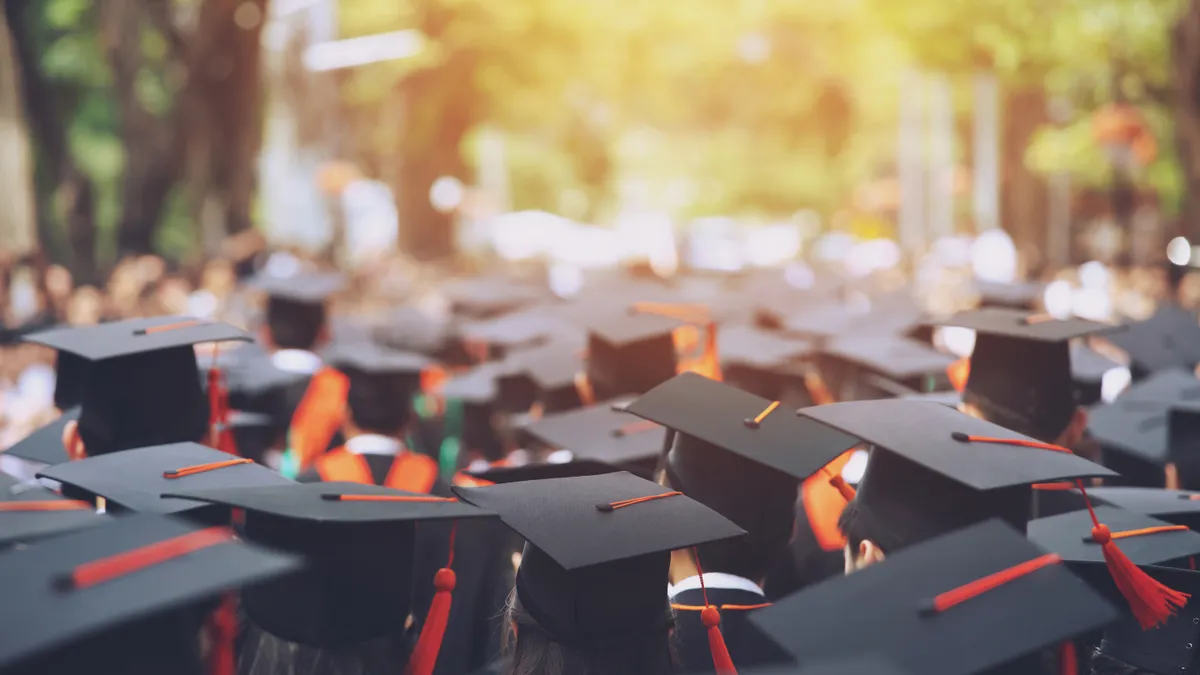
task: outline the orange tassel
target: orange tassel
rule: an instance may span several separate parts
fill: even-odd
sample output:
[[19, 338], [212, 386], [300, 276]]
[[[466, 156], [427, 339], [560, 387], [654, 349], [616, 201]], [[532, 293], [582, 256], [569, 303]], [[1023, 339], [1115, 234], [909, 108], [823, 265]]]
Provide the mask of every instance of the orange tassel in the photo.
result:
[[1156, 581], [1133, 563], [1117, 546], [1108, 527], [1098, 523], [1092, 530], [1092, 539], [1101, 544], [1106, 564], [1116, 585], [1129, 604], [1132, 613], [1144, 630], [1156, 627], [1164, 623], [1187, 603], [1189, 595], [1172, 589]]
[[221, 604], [213, 613], [209, 622], [209, 633], [211, 637], [211, 650], [209, 656], [209, 667], [210, 675], [236, 675], [236, 663], [234, 651], [234, 643], [236, 635], [237, 625], [234, 594], [225, 594], [222, 599]]
[[1059, 654], [1060, 666], [1060, 675], [1078, 675], [1078, 663], [1075, 645], [1073, 641], [1069, 640], [1064, 642], [1060, 646]]
[[456, 585], [456, 575], [451, 567], [453, 562], [455, 533], [457, 525], [455, 525], [450, 537], [450, 552], [446, 567], [439, 569], [434, 578], [434, 584], [436, 591], [409, 662], [405, 675], [431, 675], [435, 667], [447, 624], [452, 603], [452, 593]]
[[229, 415], [228, 392], [224, 383], [222, 371], [214, 365], [207, 373], [210, 411], [209, 425], [210, 433], [209, 443], [210, 447], [235, 455], [240, 456], [229, 422]]
[[701, 613], [702, 623], [706, 626], [711, 654], [717, 675], [738, 675], [720, 630], [720, 612], [715, 606], [707, 606]]

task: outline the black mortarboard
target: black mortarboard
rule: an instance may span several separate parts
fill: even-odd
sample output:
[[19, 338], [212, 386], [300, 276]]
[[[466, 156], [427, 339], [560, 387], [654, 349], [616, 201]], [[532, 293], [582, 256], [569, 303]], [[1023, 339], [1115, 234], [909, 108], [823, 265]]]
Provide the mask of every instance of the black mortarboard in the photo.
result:
[[388, 314], [379, 321], [373, 332], [374, 339], [391, 348], [433, 355], [439, 354], [449, 346], [454, 331], [449, 321], [431, 315], [415, 307], [401, 307]]
[[714, 511], [689, 498], [625, 472], [557, 479], [477, 488], [454, 488], [460, 498], [500, 514], [502, 521], [528, 541], [516, 579], [517, 598], [525, 610], [536, 619], [541, 629], [563, 644], [595, 648], [620, 644], [630, 636], [668, 630], [670, 619], [666, 589], [670, 551], [743, 535], [744, 531]]
[[90, 362], [79, 421], [79, 433], [90, 455], [97, 455], [131, 448], [201, 439], [208, 425], [208, 403], [202, 387], [193, 344], [224, 341], [249, 341], [252, 337], [244, 331], [225, 323], [175, 316], [133, 319], [80, 328], [57, 329], [29, 336], [28, 340], [74, 354]]
[[801, 409], [799, 414], [853, 435], [874, 446], [856, 497], [856, 514], [869, 520], [884, 541], [879, 542], [887, 552], [996, 516], [1021, 529], [1029, 518], [1032, 484], [1071, 478], [1114, 475], [1110, 470], [1068, 452], [1021, 446], [1036, 440], [937, 403], [891, 399], [833, 404]]
[[[1103, 597], [1074, 576], [1064, 566], [1002, 522], [990, 520], [888, 556], [886, 562], [808, 588], [749, 616], [750, 620], [805, 663], [852, 653], [877, 654], [909, 672], [925, 675], [971, 675], [1014, 663], [1054, 645], [1102, 627], [1117, 617], [1116, 611]], [[971, 585], [1006, 571], [1015, 576], [1005, 581], [972, 589]]]
[[38, 485], [20, 483], [15, 479], [0, 473], [0, 549], [15, 543], [26, 543], [104, 523], [106, 518], [96, 513], [91, 504], [66, 499]]
[[333, 295], [341, 290], [345, 285], [345, 278], [338, 272], [300, 272], [290, 275], [276, 275], [264, 272], [250, 281], [249, 286], [262, 291], [270, 298], [305, 305], [323, 305]]
[[494, 484], [500, 484], [603, 474], [617, 472], [621, 469], [610, 464], [588, 459], [582, 459], [568, 462], [540, 462], [515, 465], [494, 465], [481, 470], [468, 470], [466, 475]]
[[[1163, 625], [1153, 630], [1144, 630], [1133, 616], [1125, 616], [1107, 628], [1098, 649], [1099, 654], [1132, 667], [1139, 673], [1153, 673], [1195, 675], [1200, 665], [1196, 657], [1195, 645], [1200, 642], [1200, 603], [1191, 602]], [[1200, 597], [1200, 572], [1175, 568], [1146, 566], [1143, 570], [1162, 584], [1189, 594], [1194, 598]]]
[[306, 569], [245, 591], [241, 599], [248, 616], [262, 629], [285, 640], [320, 647], [351, 644], [400, 633], [410, 612], [413, 595], [415, 528], [417, 522], [488, 517], [494, 515], [468, 504], [371, 485], [337, 482], [181, 491], [174, 496], [246, 510], [245, 537], [255, 543], [304, 556]]
[[8, 448], [4, 453], [19, 458], [50, 465], [65, 462], [69, 459], [63, 441], [63, 432], [68, 422], [78, 420], [81, 412], [79, 406], [66, 410], [55, 420], [41, 427]]
[[980, 297], [980, 306], [986, 308], [1000, 308], [1027, 311], [1033, 310], [1042, 299], [1045, 287], [1041, 282], [994, 282], [976, 279], [974, 283]]
[[269, 414], [234, 410], [230, 410], [228, 422], [232, 430], [237, 450], [240, 456], [250, 458], [257, 462], [262, 463], [267, 450], [271, 449], [277, 440], [276, 424]]
[[563, 347], [551, 346], [546, 348], [535, 350], [540, 354], [526, 366], [526, 372], [535, 389], [536, 400], [541, 404], [544, 413], [554, 413], [576, 409], [583, 403], [578, 384], [586, 369], [585, 360], [579, 350]]
[[398, 416], [396, 411], [404, 411], [398, 424], [402, 426], [407, 420], [407, 412], [411, 407], [411, 399], [420, 392], [422, 372], [434, 362], [422, 354], [392, 350], [369, 343], [330, 349], [325, 360], [347, 376], [350, 384], [346, 402], [356, 421], [371, 431], [382, 432], [397, 431], [399, 427], [389, 428], [388, 421]]
[[772, 400], [785, 399], [786, 404], [810, 402], [791, 396], [798, 378], [785, 371], [785, 367], [799, 363], [813, 351], [810, 341], [747, 325], [736, 325], [722, 328], [718, 340], [719, 354], [724, 380], [748, 391]]
[[289, 275], [274, 275], [265, 271], [250, 282], [251, 287], [264, 291], [267, 296], [265, 320], [275, 347], [281, 348], [311, 350], [320, 342], [322, 328], [327, 326], [327, 303], [330, 297], [341, 290], [344, 285], [344, 279], [340, 274], [331, 272], [300, 272]]
[[1070, 355], [1072, 376], [1076, 386], [1076, 397], [1078, 404], [1086, 406], [1093, 405], [1102, 399], [1102, 387], [1105, 375], [1112, 370], [1121, 367], [1121, 365], [1081, 343], [1075, 343], [1070, 345]]
[[58, 352], [55, 368], [56, 374], [54, 397], [55, 406], [62, 411], [80, 404], [86, 387], [88, 370], [90, 363], [85, 359], [69, 352]]
[[490, 358], [497, 359], [502, 358], [515, 349], [528, 348], [547, 343], [556, 336], [571, 330], [571, 326], [567, 322], [547, 315], [537, 310], [530, 310], [520, 313], [506, 315], [486, 320], [467, 323], [461, 326], [460, 332], [464, 339], [482, 342], [488, 346]]
[[[0, 642], [0, 669], [7, 673], [126, 672], [127, 667], [137, 663], [137, 672], [187, 672], [196, 667], [197, 606], [231, 588], [251, 584], [288, 572], [295, 567], [296, 559], [238, 541], [228, 529], [196, 530], [178, 521], [146, 513], [110, 520], [103, 525], [48, 540], [30, 548], [0, 555], [0, 575], [6, 600], [0, 608], [0, 621], [6, 638]], [[181, 552], [159, 561], [117, 569], [94, 566], [151, 547], [173, 547]]]
[[114, 506], [133, 511], [163, 514], [187, 513], [189, 517], [206, 522], [228, 521], [228, 513], [193, 501], [165, 498], [164, 493], [219, 487], [265, 487], [292, 482], [269, 468], [196, 443], [177, 443], [131, 450], [64, 463], [44, 469], [37, 475], [63, 483], [64, 492], [73, 496], [105, 498], [110, 512]]
[[851, 336], [833, 340], [824, 349], [825, 353], [902, 384], [915, 391], [929, 391], [937, 381], [946, 381], [946, 369], [955, 359], [917, 341], [899, 336]]
[[471, 318], [486, 319], [532, 304], [547, 297], [546, 290], [529, 283], [501, 277], [478, 277], [459, 280], [447, 284], [440, 289], [450, 302], [452, 311]]
[[571, 411], [547, 415], [525, 428], [527, 434], [551, 447], [570, 450], [575, 460], [588, 459], [623, 467], [653, 465], [662, 452], [665, 433], [663, 426], [613, 409], [612, 405], [606, 403]]
[[1141, 487], [1109, 486], [1088, 488], [1088, 493], [1094, 503], [1108, 504], [1123, 509], [1146, 515], [1179, 525], [1185, 525], [1194, 530], [1200, 531], [1200, 492]]
[[[1143, 514], [1109, 505], [1095, 506], [1096, 518], [1108, 527], [1121, 551], [1136, 565], [1158, 565], [1178, 562], [1200, 553], [1200, 534], [1186, 529], [1151, 532], [1137, 536], [1117, 537], [1118, 533], [1164, 527], [1170, 528], [1172, 524]], [[1103, 565], [1105, 560], [1101, 545], [1089, 536], [1093, 525], [1088, 511], [1084, 510], [1031, 520], [1028, 525], [1028, 536], [1034, 543], [1062, 556], [1066, 562], [1072, 564]]]
[[1164, 304], [1147, 320], [1129, 325], [1128, 329], [1105, 338], [1127, 353], [1131, 362], [1135, 377], [1140, 378], [1159, 371], [1178, 368], [1192, 371], [1200, 362], [1200, 324], [1192, 312], [1173, 304]]
[[1182, 404], [1171, 405], [1167, 415], [1168, 459], [1176, 468], [1180, 487], [1191, 489], [1200, 488], [1200, 404]]
[[675, 375], [678, 365], [673, 332], [685, 324], [675, 319], [648, 313], [613, 313], [596, 317], [589, 325], [587, 376], [598, 400], [605, 400], [623, 395], [644, 393]]
[[1120, 400], [1133, 400], [1179, 402], [1193, 402], [1200, 403], [1200, 382], [1192, 372], [1180, 370], [1163, 370], [1133, 384], [1121, 394]]
[[1019, 311], [989, 308], [956, 315], [941, 325], [975, 329], [977, 335], [963, 400], [978, 407], [989, 420], [1044, 440], [1056, 439], [1069, 423], [1078, 403], [1072, 377], [1069, 340], [1110, 329], [1108, 325], [1079, 319], [1059, 320], [1043, 315], [1033, 315]]
[[1088, 432], [1100, 443], [1106, 465], [1122, 474], [1114, 480], [1119, 484], [1157, 487], [1165, 484], [1164, 467], [1168, 460], [1168, 403], [1122, 397], [1113, 403], [1094, 406], [1089, 412]]

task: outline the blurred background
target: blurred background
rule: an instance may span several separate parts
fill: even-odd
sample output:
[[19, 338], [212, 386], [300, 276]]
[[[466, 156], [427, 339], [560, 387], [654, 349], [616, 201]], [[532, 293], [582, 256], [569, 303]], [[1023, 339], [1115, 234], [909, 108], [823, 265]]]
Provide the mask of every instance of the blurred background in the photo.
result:
[[[1200, 231], [1200, 2], [1185, 0], [1010, 0], [942, 1], [655, 0], [4, 0], [0, 29], [0, 220], [7, 326], [47, 311], [64, 321], [72, 299], [80, 316], [126, 313], [116, 296], [145, 294], [149, 277], [157, 303], [179, 310], [201, 285], [220, 291], [240, 264], [263, 250], [287, 250], [353, 271], [373, 270], [385, 260], [454, 265], [456, 269], [536, 261], [556, 285], [570, 287], [584, 271], [636, 258], [666, 276], [681, 268], [729, 271], [806, 259], [838, 260], [857, 275], [895, 266], [918, 278], [928, 264], [974, 266], [975, 277], [1002, 282], [1052, 278], [1089, 260], [1105, 266], [1098, 283], [1160, 261], [1169, 241], [1184, 264]], [[136, 284], [113, 273], [145, 255]], [[1084, 313], [1113, 314], [1112, 299]], [[1075, 291], [1089, 285], [1068, 271]]]

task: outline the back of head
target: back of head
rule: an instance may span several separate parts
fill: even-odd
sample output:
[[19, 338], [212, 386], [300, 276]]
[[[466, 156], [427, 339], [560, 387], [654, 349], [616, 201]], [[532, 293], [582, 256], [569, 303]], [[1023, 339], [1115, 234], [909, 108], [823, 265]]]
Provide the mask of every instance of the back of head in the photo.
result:
[[323, 302], [304, 302], [272, 296], [268, 300], [266, 310], [266, 324], [275, 347], [283, 349], [313, 350], [319, 342], [326, 320], [326, 309]]
[[799, 485], [795, 478], [681, 432], [668, 458], [666, 480], [669, 485], [726, 517], [748, 532], [747, 537], [699, 545], [696, 549], [704, 571], [732, 574], [753, 580], [761, 580], [780, 555], [785, 553], [793, 530]]
[[347, 400], [350, 415], [355, 425], [364, 432], [393, 436], [401, 434], [409, 422], [412, 415], [412, 400], [417, 384], [411, 381], [412, 377], [390, 373], [370, 373], [354, 368], [345, 367], [341, 370], [349, 378], [350, 384]]
[[92, 363], [82, 398], [79, 432], [89, 455], [94, 456], [127, 449], [181, 442], [199, 442], [207, 429], [209, 412], [207, 399], [203, 391], [193, 349], [189, 346], [107, 359]]

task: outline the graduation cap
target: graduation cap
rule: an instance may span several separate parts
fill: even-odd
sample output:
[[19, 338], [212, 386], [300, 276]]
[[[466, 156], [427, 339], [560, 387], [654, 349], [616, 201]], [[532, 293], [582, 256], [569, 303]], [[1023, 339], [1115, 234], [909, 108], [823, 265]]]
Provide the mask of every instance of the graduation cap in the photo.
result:
[[531, 347], [549, 342], [558, 335], [568, 332], [571, 328], [568, 323], [534, 309], [480, 321], [466, 323], [459, 330], [464, 339], [482, 342], [488, 346], [491, 358], [503, 358], [513, 350]]
[[[1065, 513], [1029, 521], [1028, 534], [1031, 541], [1061, 556], [1068, 564], [1091, 571], [1093, 578], [1103, 579], [1102, 587], [1114, 585], [1128, 601], [1130, 612], [1145, 630], [1164, 623], [1186, 604], [1187, 596], [1161, 584], [1141, 571], [1136, 566], [1178, 563], [1200, 553], [1200, 534], [1189, 530], [1186, 526], [1176, 525], [1142, 514], [1107, 505], [1088, 510]], [[1107, 566], [1108, 576], [1102, 573]]]
[[214, 487], [265, 487], [293, 482], [274, 471], [245, 458], [241, 458], [195, 443], [176, 443], [131, 450], [74, 461], [49, 467], [40, 472], [38, 476], [58, 481], [64, 485], [64, 492], [84, 498], [104, 497], [110, 511], [117, 507], [132, 511], [162, 514], [185, 514], [190, 518], [212, 523], [228, 521], [228, 512], [221, 509], [212, 509], [196, 502], [165, 497], [166, 493]]
[[1173, 304], [1164, 304], [1147, 320], [1129, 325], [1125, 331], [1107, 336], [1107, 340], [1127, 353], [1131, 361], [1135, 377], [1139, 379], [1162, 370], [1179, 369], [1193, 370], [1200, 361], [1200, 324], [1192, 312]]
[[199, 440], [205, 433], [209, 420], [208, 404], [200, 379], [193, 345], [208, 342], [252, 340], [245, 331], [224, 323], [174, 316], [133, 319], [79, 328], [57, 329], [29, 336], [27, 340], [75, 355], [89, 362], [87, 382], [83, 395], [78, 423], [80, 435], [90, 455], [174, 442]]
[[1062, 449], [1056, 449], [1021, 434], [936, 403], [891, 399], [829, 404], [799, 410], [800, 415], [856, 437], [874, 446], [855, 499], [857, 516], [871, 523], [887, 552], [990, 518], [999, 517], [1022, 529], [1030, 515], [1032, 484], [1072, 478], [1113, 475], [1112, 471]]
[[554, 413], [576, 409], [584, 403], [579, 384], [579, 379], [585, 373], [586, 363], [579, 350], [564, 346], [553, 345], [535, 350], [534, 354], [524, 355], [523, 360], [528, 363], [524, 370], [533, 386], [537, 402], [541, 403], [544, 413]]
[[450, 302], [452, 311], [457, 314], [479, 319], [491, 318], [532, 304], [547, 297], [545, 290], [529, 283], [502, 277], [490, 276], [458, 280], [445, 285], [440, 289]]
[[1042, 299], [1044, 293], [1045, 285], [1039, 282], [995, 282], [976, 279], [974, 283], [980, 297], [980, 306], [986, 308], [997, 308], [1030, 311], [1034, 309]]
[[90, 364], [88, 360], [68, 352], [58, 352], [55, 366], [56, 378], [54, 396], [55, 407], [62, 410], [78, 406], [82, 401], [84, 392], [86, 388], [88, 368]]
[[823, 351], [827, 354], [854, 364], [871, 372], [884, 376], [918, 391], [932, 389], [924, 381], [931, 379], [945, 379], [946, 368], [953, 362], [954, 358], [913, 340], [898, 336], [852, 336], [831, 341]]
[[0, 548], [16, 543], [27, 543], [100, 524], [108, 520], [97, 513], [90, 503], [66, 499], [38, 485], [21, 483], [14, 478], [0, 474]]
[[[434, 497], [359, 483], [328, 482], [257, 487], [185, 490], [171, 496], [245, 510], [245, 537], [252, 542], [305, 557], [304, 570], [245, 591], [241, 597], [247, 614], [263, 630], [282, 639], [316, 647], [340, 647], [399, 633], [413, 605], [414, 552], [417, 523], [495, 517], [492, 513], [454, 499]], [[455, 573], [445, 568], [434, 577], [437, 590], [413, 658], [436, 659], [438, 649], [425, 644], [439, 623], [444, 631]], [[433, 660], [421, 662], [431, 670]]]
[[1122, 397], [1111, 404], [1097, 405], [1089, 410], [1088, 431], [1101, 445], [1104, 455], [1104, 463], [1121, 474], [1115, 480], [1118, 484], [1157, 487], [1165, 484], [1165, 466], [1169, 461], [1168, 411], [1169, 403]]
[[1200, 492], [1141, 487], [1113, 486], [1092, 487], [1087, 491], [1093, 501], [1114, 506], [1126, 510], [1146, 515], [1178, 525], [1184, 525], [1191, 529], [1200, 531]]
[[430, 355], [438, 355], [448, 348], [455, 330], [448, 321], [432, 316], [416, 307], [401, 307], [382, 317], [371, 332], [375, 340], [393, 349], [417, 352]]
[[1200, 382], [1192, 372], [1180, 370], [1164, 370], [1156, 373], [1133, 384], [1121, 394], [1120, 400], [1156, 401], [1194, 403], [1200, 403]]
[[1200, 488], [1200, 404], [1177, 404], [1171, 406], [1167, 414], [1168, 460], [1176, 467], [1180, 487], [1189, 488]]
[[333, 272], [300, 272], [289, 275], [270, 274], [269, 269], [251, 281], [249, 285], [266, 293], [267, 297], [265, 318], [274, 346], [283, 349], [295, 349], [310, 350], [315, 347], [327, 322], [327, 300], [345, 286], [344, 276]]
[[421, 374], [434, 362], [422, 354], [392, 350], [372, 344], [363, 344], [331, 349], [325, 359], [349, 379], [347, 404], [358, 425], [370, 431], [390, 434], [399, 430], [407, 421], [412, 399], [421, 390]]
[[1076, 387], [1076, 400], [1081, 405], [1088, 406], [1101, 401], [1104, 378], [1110, 371], [1124, 367], [1120, 364], [1081, 343], [1072, 343], [1070, 347], [1071, 371]]
[[[812, 343], [806, 340], [748, 325], [735, 325], [722, 328], [719, 340], [719, 356], [724, 380], [746, 390], [772, 400], [793, 398], [792, 391], [797, 388], [798, 377], [786, 371], [786, 366], [797, 364], [813, 353]], [[799, 400], [795, 403], [811, 403], [806, 400]]]
[[582, 476], [588, 476], [619, 472], [620, 468], [603, 462], [587, 459], [565, 462], [537, 462], [515, 465], [508, 464], [492, 465], [480, 470], [467, 470], [466, 474], [487, 484], [503, 484]]
[[625, 472], [583, 477], [564, 478], [478, 488], [454, 488], [462, 499], [498, 513], [505, 524], [528, 541], [515, 583], [517, 598], [523, 609], [536, 619], [539, 628], [561, 644], [587, 649], [614, 648], [631, 637], [656, 632], [666, 633], [671, 621], [665, 586], [670, 563], [670, 551], [739, 536], [746, 533], [724, 517], [688, 497]]
[[253, 460], [259, 463], [263, 463], [264, 456], [267, 450], [271, 449], [277, 439], [275, 422], [269, 414], [235, 410], [231, 410], [228, 419], [239, 455]]
[[625, 411], [660, 424], [673, 431], [663, 447], [670, 447], [664, 467], [671, 486], [714, 509], [750, 531], [751, 536], [744, 544], [744, 559], [761, 562], [774, 559], [777, 546], [791, 538], [799, 481], [812, 475], [858, 442], [854, 437], [778, 408], [780, 404], [693, 373], [682, 373], [627, 405]]
[[[1103, 638], [1098, 648], [1098, 653], [1132, 667], [1138, 672], [1157, 673], [1194, 673], [1196, 669], [1195, 646], [1200, 640], [1200, 605], [1191, 603], [1156, 630], [1145, 631], [1133, 617], [1123, 617], [1105, 630]], [[1189, 594], [1194, 598], [1200, 596], [1200, 572], [1166, 567], [1143, 567], [1144, 571], [1161, 583]]]
[[196, 634], [199, 606], [218, 597], [223, 591], [272, 578], [295, 569], [296, 559], [239, 541], [227, 528], [195, 529], [179, 521], [148, 514], [107, 520], [100, 526], [51, 539], [29, 548], [0, 555], [0, 581], [6, 601], [0, 607], [0, 625], [5, 626], [5, 639], [0, 642], [0, 669], [7, 673], [49, 673], [94, 671], [124, 672], [135, 663], [139, 672], [190, 672], [197, 667]]
[[612, 466], [644, 468], [648, 464], [652, 466], [662, 453], [666, 430], [652, 421], [639, 419], [625, 412], [615, 410], [609, 402], [571, 411], [547, 415], [525, 428], [526, 433], [550, 447], [569, 450], [575, 460], [595, 460]]
[[926, 675], [971, 675], [1016, 662], [1073, 637], [1101, 628], [1116, 617], [1116, 612], [1104, 597], [1073, 576], [1057, 557], [1039, 548], [1002, 522], [990, 520], [888, 556], [886, 562], [809, 588], [750, 615], [749, 620], [806, 663], [853, 653], [877, 654], [908, 672]]
[[81, 408], [75, 407], [66, 410], [56, 419], [34, 431], [8, 448], [4, 453], [18, 458], [49, 465], [62, 463], [70, 460], [63, 442], [63, 433], [68, 422], [79, 420]]
[[958, 314], [941, 324], [973, 329], [978, 333], [970, 363], [970, 374], [964, 392], [964, 400], [980, 409], [991, 421], [1045, 440], [1057, 438], [1070, 421], [1078, 404], [1072, 377], [1069, 343], [1071, 339], [1113, 329], [1110, 325], [1078, 319], [1057, 320], [1045, 315], [1032, 315], [1019, 311], [990, 308]]
[[687, 324], [676, 319], [649, 313], [620, 312], [602, 315], [593, 319], [589, 326], [587, 376], [598, 400], [605, 400], [623, 395], [644, 393], [675, 375], [678, 365], [673, 331]]

